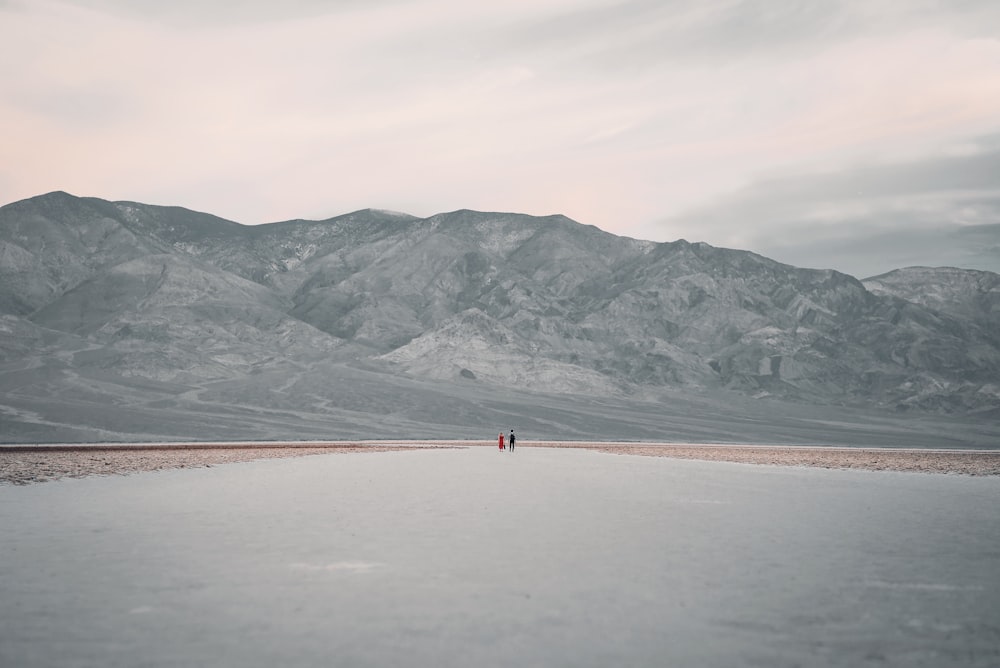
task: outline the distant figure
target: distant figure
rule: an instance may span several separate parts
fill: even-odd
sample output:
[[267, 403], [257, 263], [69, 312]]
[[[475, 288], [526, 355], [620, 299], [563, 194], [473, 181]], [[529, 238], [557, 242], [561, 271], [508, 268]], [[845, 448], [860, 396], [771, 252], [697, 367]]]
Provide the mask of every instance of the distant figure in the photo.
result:
[[513, 429], [511, 429], [508, 439], [510, 449], [511, 453], [514, 449], [515, 443], [515, 435]]
[[501, 431], [499, 434], [499, 448], [502, 452], [505, 448], [504, 439], [504, 435]]

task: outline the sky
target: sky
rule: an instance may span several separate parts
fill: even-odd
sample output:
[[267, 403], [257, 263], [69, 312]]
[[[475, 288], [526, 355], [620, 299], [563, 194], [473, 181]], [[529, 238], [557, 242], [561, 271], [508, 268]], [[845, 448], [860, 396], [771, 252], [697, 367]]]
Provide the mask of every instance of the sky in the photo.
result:
[[544, 215], [560, 213], [616, 234], [657, 241], [680, 239], [749, 250], [800, 266], [834, 268], [863, 277], [914, 263], [1000, 270], [1000, 2], [992, 0], [326, 0], [211, 2], [202, 0], [0, 0], [0, 204], [56, 190], [108, 199], [183, 206], [251, 225], [297, 218], [321, 219], [372, 206], [423, 216], [464, 208]]

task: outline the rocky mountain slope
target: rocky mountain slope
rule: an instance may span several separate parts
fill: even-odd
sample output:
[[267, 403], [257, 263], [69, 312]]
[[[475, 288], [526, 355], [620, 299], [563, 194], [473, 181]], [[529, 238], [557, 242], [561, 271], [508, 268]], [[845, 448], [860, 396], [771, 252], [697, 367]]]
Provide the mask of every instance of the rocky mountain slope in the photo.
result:
[[[0, 207], [0, 422], [13, 440], [52, 438], [180, 437], [196, 424], [170, 426], [170, 415], [205, 415], [204, 429], [236, 423], [283, 438], [343, 434], [373, 436], [457, 433], [493, 419], [501, 427], [535, 409], [539, 436], [574, 436], [654, 438], [665, 401], [711, 396], [720, 416], [727, 401], [748, 401], [751, 413], [761, 406], [836, 406], [995, 416], [1000, 405], [1000, 346], [996, 274], [955, 270], [903, 270], [863, 282], [837, 272], [799, 269], [747, 252], [682, 241], [659, 244], [618, 237], [564, 218], [460, 211], [423, 218], [368, 209], [328, 220], [246, 226], [190, 210], [51, 194]], [[617, 407], [602, 421], [582, 416], [570, 406], [609, 401]], [[547, 419], [561, 410], [569, 412], [565, 421]]]
[[1000, 333], [1000, 275], [992, 272], [961, 269], [950, 267], [907, 267], [864, 280], [865, 288], [877, 295], [885, 295], [897, 297], [956, 318], [977, 323], [989, 332]]

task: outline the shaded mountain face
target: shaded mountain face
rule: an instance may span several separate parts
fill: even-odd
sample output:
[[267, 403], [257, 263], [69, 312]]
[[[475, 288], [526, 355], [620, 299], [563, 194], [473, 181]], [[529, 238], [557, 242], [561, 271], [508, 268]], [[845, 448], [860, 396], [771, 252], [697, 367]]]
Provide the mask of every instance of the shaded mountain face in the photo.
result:
[[[55, 193], [0, 207], [0, 392], [10, 397], [57, 395], [98, 373], [104, 383], [143, 379], [178, 387], [178, 396], [209, 398], [205, 383], [226, 385], [225, 406], [283, 405], [332, 414], [351, 404], [344, 393], [316, 380], [319, 367], [329, 379], [367, 374], [374, 386], [365, 404], [348, 409], [363, 423], [369, 408], [385, 412], [381, 397], [397, 397], [400, 383], [426, 383], [423, 391], [488, 396], [498, 388], [556, 396], [591, 396], [657, 403], [665, 392], [739, 392], [742, 396], [782, 398], [799, 402], [959, 412], [997, 409], [1000, 404], [997, 275], [984, 272], [908, 269], [861, 282], [838, 272], [800, 269], [747, 252], [682, 241], [658, 244], [618, 237], [564, 218], [458, 211], [424, 219], [370, 209], [323, 221], [291, 221], [251, 227], [180, 208], [107, 201]], [[456, 419], [438, 415], [435, 425]]]
[[987, 331], [1000, 336], [1000, 274], [989, 272], [943, 267], [908, 267], [864, 280], [865, 287], [874, 294], [897, 297], [958, 319], [974, 322], [983, 326]]

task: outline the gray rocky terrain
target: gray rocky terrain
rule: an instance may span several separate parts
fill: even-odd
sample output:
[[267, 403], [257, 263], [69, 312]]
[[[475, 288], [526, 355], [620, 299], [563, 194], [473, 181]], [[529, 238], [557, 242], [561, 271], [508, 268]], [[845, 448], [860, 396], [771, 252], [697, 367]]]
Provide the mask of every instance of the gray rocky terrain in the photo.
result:
[[619, 237], [565, 218], [459, 211], [423, 218], [369, 209], [322, 221], [295, 220], [251, 227], [181, 208], [83, 198], [57, 192], [0, 207], [0, 432], [5, 442], [359, 438], [480, 438], [514, 426], [537, 438], [962, 446], [1000, 443], [1000, 277], [989, 272], [910, 268], [863, 281], [838, 272], [795, 268], [752, 253], [684, 241], [655, 243]]
[[949, 315], [958, 319], [975, 322], [988, 331], [997, 332], [1000, 328], [1000, 275], [992, 272], [961, 269], [950, 267], [907, 267], [864, 280], [865, 287], [874, 294], [897, 297]]

